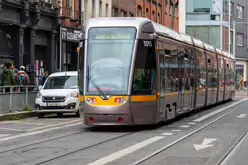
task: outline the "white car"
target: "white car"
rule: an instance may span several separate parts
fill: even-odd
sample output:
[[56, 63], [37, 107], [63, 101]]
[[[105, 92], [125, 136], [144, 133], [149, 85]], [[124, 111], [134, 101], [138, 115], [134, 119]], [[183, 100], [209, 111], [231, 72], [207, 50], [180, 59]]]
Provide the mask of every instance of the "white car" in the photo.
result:
[[36, 97], [35, 102], [35, 107], [37, 111], [38, 115], [38, 118], [43, 118], [45, 113], [57, 113], [57, 115], [62, 116], [64, 112], [65, 113], [76, 113], [77, 116], [80, 116], [79, 108], [80, 102], [79, 96], [79, 92], [77, 84], [78, 75], [76, 71], [72, 71], [74, 72], [62, 72], [54, 73], [49, 76], [44, 84], [45, 85], [39, 87], [39, 92]]

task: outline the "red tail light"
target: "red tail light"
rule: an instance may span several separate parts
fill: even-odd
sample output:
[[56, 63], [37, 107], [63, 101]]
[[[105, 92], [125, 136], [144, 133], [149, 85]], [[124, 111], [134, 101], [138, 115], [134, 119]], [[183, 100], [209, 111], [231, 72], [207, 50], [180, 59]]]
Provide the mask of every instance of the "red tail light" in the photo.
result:
[[93, 122], [96, 120], [92, 117], [90, 117], [90, 121]]
[[124, 119], [121, 117], [120, 116], [118, 120], [120, 120], [118, 121], [122, 123], [123, 121], [124, 123]]

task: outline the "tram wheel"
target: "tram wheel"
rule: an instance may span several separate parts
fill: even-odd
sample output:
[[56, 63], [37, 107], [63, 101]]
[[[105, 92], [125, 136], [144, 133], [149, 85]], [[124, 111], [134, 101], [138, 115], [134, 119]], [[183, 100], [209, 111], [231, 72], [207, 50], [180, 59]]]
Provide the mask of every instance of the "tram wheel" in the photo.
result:
[[57, 113], [57, 114], [58, 117], [62, 117], [63, 115], [63, 113]]

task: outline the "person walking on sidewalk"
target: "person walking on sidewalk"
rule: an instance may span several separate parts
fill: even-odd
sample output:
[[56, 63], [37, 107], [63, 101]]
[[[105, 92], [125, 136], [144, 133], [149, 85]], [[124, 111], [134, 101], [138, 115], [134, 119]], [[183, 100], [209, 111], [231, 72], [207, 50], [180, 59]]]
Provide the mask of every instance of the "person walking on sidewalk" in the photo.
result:
[[30, 84], [30, 80], [28, 75], [25, 71], [25, 67], [23, 66], [21, 66], [20, 69], [16, 75], [16, 79], [17, 85], [22, 86], [28, 86]]
[[43, 86], [45, 82], [49, 75], [49, 72], [47, 70], [42, 77], [42, 84]]
[[[2, 74], [2, 86], [13, 86], [16, 85], [15, 76], [14, 77], [14, 72], [11, 68], [11, 64], [10, 63], [6, 63], [5, 66], [5, 67]], [[5, 87], [5, 92], [10, 92], [10, 88], [8, 87], [6, 89]]]

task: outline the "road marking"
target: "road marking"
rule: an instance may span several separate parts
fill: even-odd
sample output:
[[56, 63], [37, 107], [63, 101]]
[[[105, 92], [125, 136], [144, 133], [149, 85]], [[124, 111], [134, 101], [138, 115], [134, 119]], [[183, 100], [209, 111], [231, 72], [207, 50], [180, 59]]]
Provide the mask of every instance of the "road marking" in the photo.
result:
[[247, 117], [247, 114], [241, 114], [236, 117], [240, 118], [244, 118]]
[[167, 132], [169, 133], [164, 133], [160, 135], [166, 136], [170, 136], [174, 134], [175, 133], [171, 133]]
[[[208, 123], [197, 129], [196, 129], [188, 134], [187, 134], [180, 138], [176, 140], [171, 143], [170, 143], [154, 152], [143, 158], [139, 160], [132, 164], [133, 165], [138, 165], [149, 159], [154, 156], [164, 151], [168, 148], [176, 144], [189, 137], [202, 130], [210, 125], [214, 123], [220, 119], [233, 112], [236, 110], [238, 110], [236, 109], [238, 108], [234, 109], [220, 116]], [[241, 106], [239, 106], [239, 108], [243, 106], [245, 106], [243, 105]]]
[[64, 122], [56, 124], [49, 125], [35, 128], [29, 129], [26, 131], [29, 132], [35, 131], [48, 128], [53, 127], [55, 127], [68, 124], [76, 123], [82, 120], [73, 120], [75, 121]]
[[201, 117], [192, 121], [196, 122], [200, 122], [217, 114], [228, 109], [229, 108], [233, 107], [233, 106], [238, 104], [242, 102], [247, 100], [247, 98], [244, 99], [239, 101], [235, 103], [229, 105], [218, 110], [212, 112]]
[[182, 130], [172, 130], [170, 131], [176, 132], [180, 132]]
[[9, 134], [0, 134], [0, 138], [3, 137], [9, 136]]
[[55, 127], [48, 129], [38, 131], [26, 133], [20, 134], [14, 136], [10, 136], [5, 138], [0, 139], [0, 143], [1, 142], [9, 140], [18, 138], [27, 136], [34, 135], [42, 133], [51, 131], [65, 128], [73, 126], [82, 124], [82, 122], [79, 122], [77, 123], [66, 125], [59, 127]]
[[42, 126], [47, 125], [49, 124], [41, 123], [35, 123], [23, 121], [17, 121], [13, 122], [18, 124], [19, 123], [25, 124], [38, 125], [44, 125]]
[[189, 128], [191, 126], [187, 125], [182, 125], [179, 127], [184, 128]]
[[194, 147], [196, 151], [197, 151], [207, 148], [214, 146], [213, 144], [209, 144], [211, 143], [217, 140], [218, 139], [206, 138], [205, 138], [202, 143], [203, 144], [193, 144]]
[[13, 131], [24, 132], [26, 130], [16, 129], [12, 128], [0, 127], [0, 130], [6, 130]]
[[124, 149], [107, 156], [99, 159], [87, 165], [103, 165], [113, 161], [120, 158], [133, 152], [146, 146], [155, 142], [164, 138], [163, 136], [156, 136], [151, 138], [136, 144]]
[[195, 125], [197, 123], [189, 122], [191, 123], [186, 123], [190, 125]]

